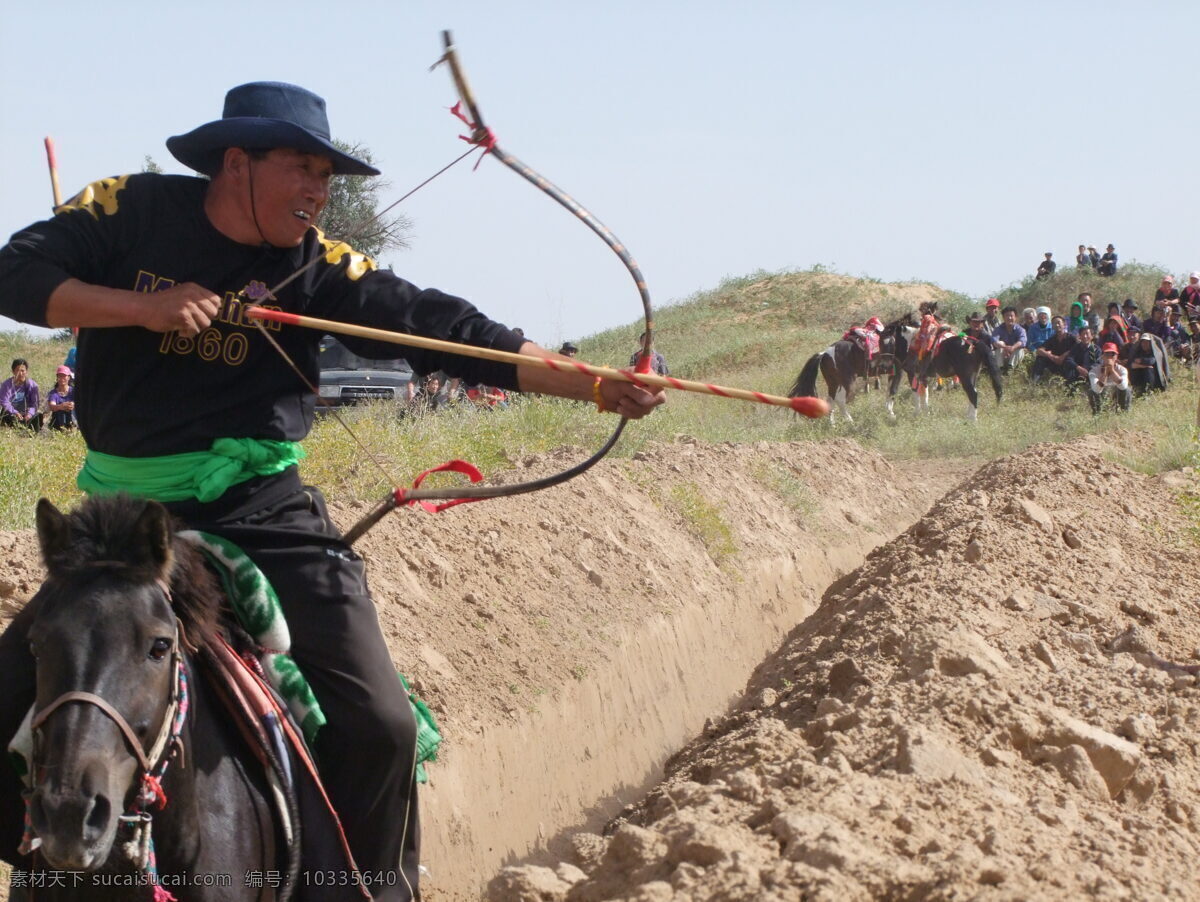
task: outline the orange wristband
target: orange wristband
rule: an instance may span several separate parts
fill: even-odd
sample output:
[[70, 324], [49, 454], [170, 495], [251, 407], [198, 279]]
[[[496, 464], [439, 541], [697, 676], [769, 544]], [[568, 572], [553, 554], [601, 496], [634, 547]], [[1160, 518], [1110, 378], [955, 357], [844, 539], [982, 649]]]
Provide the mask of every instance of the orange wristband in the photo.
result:
[[603, 397], [600, 390], [601, 381], [601, 377], [596, 377], [593, 386], [593, 399], [599, 412], [608, 412], [609, 408], [605, 405]]

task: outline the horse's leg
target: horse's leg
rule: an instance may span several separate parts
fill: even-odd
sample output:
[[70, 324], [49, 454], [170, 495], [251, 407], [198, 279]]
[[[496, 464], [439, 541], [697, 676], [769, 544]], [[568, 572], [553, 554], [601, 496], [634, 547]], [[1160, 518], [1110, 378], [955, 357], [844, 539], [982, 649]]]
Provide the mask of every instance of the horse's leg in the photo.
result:
[[977, 370], [975, 374], [960, 371], [957, 375], [960, 383], [967, 395], [969, 403], [966, 416], [968, 421], [973, 423], [977, 421], [978, 395], [976, 385]]
[[839, 385], [835, 394], [835, 399], [838, 407], [841, 413], [848, 423], [852, 423], [853, 421], [847, 407], [847, 402], [849, 393], [846, 385]]

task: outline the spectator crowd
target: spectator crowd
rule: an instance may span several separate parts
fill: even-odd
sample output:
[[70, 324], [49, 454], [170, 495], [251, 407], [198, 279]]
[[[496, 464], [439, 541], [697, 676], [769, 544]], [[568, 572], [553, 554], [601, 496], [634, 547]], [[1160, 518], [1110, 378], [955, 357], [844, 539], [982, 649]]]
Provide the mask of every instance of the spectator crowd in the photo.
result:
[[27, 430], [33, 433], [40, 432], [45, 425], [54, 430], [70, 430], [76, 427], [74, 373], [66, 363], [57, 367], [53, 386], [46, 395], [43, 403], [42, 389], [31, 375], [28, 360], [16, 357], [11, 364], [11, 376], [0, 384], [0, 426]]

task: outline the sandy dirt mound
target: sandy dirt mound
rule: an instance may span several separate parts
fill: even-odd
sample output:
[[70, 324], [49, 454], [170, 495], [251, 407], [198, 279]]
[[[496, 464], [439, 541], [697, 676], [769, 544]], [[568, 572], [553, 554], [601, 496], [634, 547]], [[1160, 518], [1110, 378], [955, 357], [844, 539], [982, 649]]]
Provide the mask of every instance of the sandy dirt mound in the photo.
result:
[[1194, 665], [1200, 653], [1200, 577], [1194, 569], [1195, 541], [1176, 505], [1184, 476], [1145, 477], [1105, 461], [1103, 443], [1089, 438], [1064, 446], [1044, 445], [986, 465], [899, 538], [877, 550], [851, 578], [832, 585], [820, 607], [754, 675], [741, 708], [675, 756], [666, 781], [602, 836], [576, 836], [574, 860], [555, 868], [509, 868], [492, 882], [492, 899], [592, 900], [1009, 899], [1200, 899], [1194, 867], [1200, 853], [1200, 762], [1197, 757], [1200, 697], [1193, 674], [1165, 661]]

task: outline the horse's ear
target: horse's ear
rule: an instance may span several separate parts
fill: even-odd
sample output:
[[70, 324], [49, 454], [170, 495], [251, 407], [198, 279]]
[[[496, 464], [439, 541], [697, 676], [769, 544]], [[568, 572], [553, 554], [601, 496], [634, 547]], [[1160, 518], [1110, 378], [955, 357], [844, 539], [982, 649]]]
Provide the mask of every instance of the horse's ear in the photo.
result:
[[158, 578], [167, 578], [172, 565], [172, 553], [171, 549], [172, 537], [170, 515], [164, 506], [155, 501], [149, 500], [135, 523], [132, 537], [136, 547], [146, 551], [148, 558], [147, 563], [153, 567]]
[[39, 499], [36, 508], [36, 529], [44, 561], [49, 569], [53, 569], [53, 561], [69, 548], [71, 537], [71, 530], [69, 518], [61, 512], [45, 497]]

